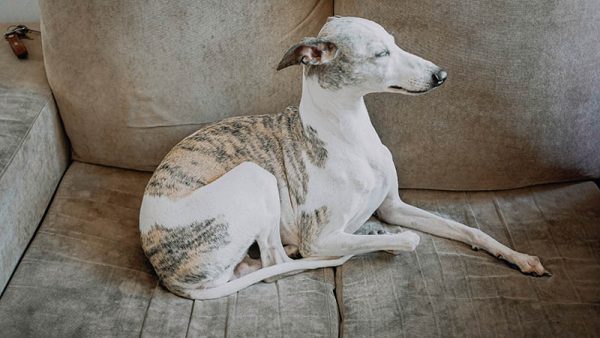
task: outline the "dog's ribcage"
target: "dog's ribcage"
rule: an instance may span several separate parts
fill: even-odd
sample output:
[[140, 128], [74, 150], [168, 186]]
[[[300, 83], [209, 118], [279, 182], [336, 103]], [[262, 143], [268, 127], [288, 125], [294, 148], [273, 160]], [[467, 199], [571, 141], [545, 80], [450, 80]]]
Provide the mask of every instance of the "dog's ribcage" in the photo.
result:
[[270, 172], [276, 177], [279, 187], [282, 212], [282, 222], [293, 222], [297, 225], [287, 228], [298, 229], [298, 233], [290, 235], [302, 243], [302, 236], [313, 236], [316, 229], [308, 229], [327, 221], [327, 208], [321, 208], [308, 212], [300, 212], [298, 207], [304, 204], [307, 198], [309, 177], [307, 170], [308, 161], [313, 167], [324, 168], [328, 155], [325, 143], [319, 138], [316, 131], [310, 126], [303, 127], [297, 108], [289, 107], [280, 114], [245, 116], [226, 119], [202, 129], [184, 139], [168, 153], [148, 183], [145, 194], [152, 196], [167, 196], [173, 198], [183, 197], [215, 180], [241, 163], [247, 161], [254, 162]]

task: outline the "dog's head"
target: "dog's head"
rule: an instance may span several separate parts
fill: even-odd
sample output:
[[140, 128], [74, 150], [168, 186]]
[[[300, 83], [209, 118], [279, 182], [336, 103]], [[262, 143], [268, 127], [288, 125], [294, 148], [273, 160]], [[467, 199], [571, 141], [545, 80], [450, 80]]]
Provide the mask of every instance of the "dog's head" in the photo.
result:
[[278, 70], [297, 64], [304, 64], [306, 78], [315, 77], [320, 85], [324, 89], [338, 90], [342, 88], [355, 90], [362, 95], [374, 92], [389, 92], [416, 95], [421, 94], [441, 85], [447, 79], [447, 73], [431, 62], [403, 50], [395, 44], [395, 38], [378, 24], [365, 19], [352, 17], [330, 17], [316, 38], [306, 38], [301, 42], [291, 47], [285, 54], [278, 66]]

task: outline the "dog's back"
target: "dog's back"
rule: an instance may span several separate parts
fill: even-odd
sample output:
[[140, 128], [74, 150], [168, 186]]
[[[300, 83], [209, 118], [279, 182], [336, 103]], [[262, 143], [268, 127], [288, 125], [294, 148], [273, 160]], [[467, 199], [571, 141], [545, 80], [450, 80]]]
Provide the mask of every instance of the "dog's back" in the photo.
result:
[[297, 108], [289, 107], [280, 114], [245, 116], [226, 119], [199, 130], [178, 143], [166, 156], [156, 170], [146, 188], [145, 195], [177, 198], [185, 196], [220, 177], [233, 168], [243, 162], [252, 162], [272, 173], [276, 178], [279, 186], [287, 186], [293, 204], [303, 204], [306, 192], [306, 166], [304, 162], [305, 157], [318, 166], [322, 166], [328, 154], [323, 143], [312, 128], [304, 129]]

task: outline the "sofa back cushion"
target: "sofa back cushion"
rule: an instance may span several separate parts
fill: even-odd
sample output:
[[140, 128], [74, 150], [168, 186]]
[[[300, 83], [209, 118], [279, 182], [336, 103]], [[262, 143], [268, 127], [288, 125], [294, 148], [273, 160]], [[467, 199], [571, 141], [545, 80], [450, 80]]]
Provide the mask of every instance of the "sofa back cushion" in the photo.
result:
[[299, 102], [301, 87], [301, 67], [276, 73], [277, 63], [287, 49], [306, 35], [315, 35], [333, 11], [333, 0], [234, 1], [182, 0], [167, 1], [41, 0], [41, 9], [44, 53], [48, 77], [73, 148], [74, 160], [135, 169], [152, 170], [173, 145], [205, 123], [234, 115], [276, 113]]
[[[394, 155], [401, 187], [441, 189], [499, 189], [600, 176], [600, 11], [599, 0], [550, 2], [542, 0], [522, 2], [447, 2], [440, 0], [406, 1], [382, 0], [378, 1], [336, 0], [334, 14], [359, 16], [375, 20], [396, 35], [399, 45], [448, 69], [449, 79], [443, 87], [427, 95], [416, 97], [388, 94], [371, 94], [366, 101], [375, 127]], [[127, 168], [153, 170], [173, 144], [206, 123], [234, 115], [274, 113], [299, 102], [301, 83], [300, 67], [292, 67], [276, 73], [275, 66], [288, 47], [303, 37], [315, 35], [334, 10], [333, 1], [234, 1], [182, 0], [166, 1], [41, 0], [43, 41], [47, 73], [77, 160]]]
[[432, 61], [448, 70], [449, 76], [444, 86], [429, 94], [417, 97], [388, 94], [367, 95], [366, 101], [373, 122], [383, 140], [392, 150], [398, 170], [400, 185], [404, 187], [442, 189], [499, 189], [600, 176], [600, 46], [600, 0], [559, 1], [457, 1], [431, 0], [409, 1], [381, 0], [377, 1], [335, 0], [335, 13], [344, 16], [360, 16], [376, 21], [394, 35], [400, 47]]

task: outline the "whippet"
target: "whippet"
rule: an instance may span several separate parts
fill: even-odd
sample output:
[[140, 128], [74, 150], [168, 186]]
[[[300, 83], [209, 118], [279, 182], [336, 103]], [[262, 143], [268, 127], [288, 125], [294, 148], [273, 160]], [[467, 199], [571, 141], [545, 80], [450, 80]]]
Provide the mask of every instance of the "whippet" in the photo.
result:
[[[547, 273], [537, 257], [517, 252], [503, 245], [481, 231], [438, 216], [405, 203], [400, 199], [396, 172], [391, 153], [382, 143], [371, 123], [363, 98], [367, 93], [384, 92], [419, 95], [441, 85], [447, 78], [446, 72], [431, 62], [406, 52], [397, 46], [392, 35], [379, 25], [366, 19], [347, 17], [331, 17], [316, 38], [306, 38], [286, 51], [277, 69], [303, 64], [302, 98], [298, 109], [290, 107], [280, 114], [237, 117], [226, 119], [202, 129], [184, 139], [168, 153], [148, 183], [143, 199], [140, 215], [140, 229], [143, 249], [164, 285], [175, 294], [194, 299], [207, 299], [228, 295], [257, 282], [302, 270], [341, 265], [353, 255], [382, 250], [394, 252], [415, 250], [421, 238], [412, 231], [366, 235], [353, 234], [375, 213], [384, 222], [467, 243], [514, 264], [523, 272], [540, 275]], [[250, 259], [246, 253], [255, 241], [260, 249], [260, 261]], [[301, 259], [290, 259], [292, 254], [300, 254]]]

